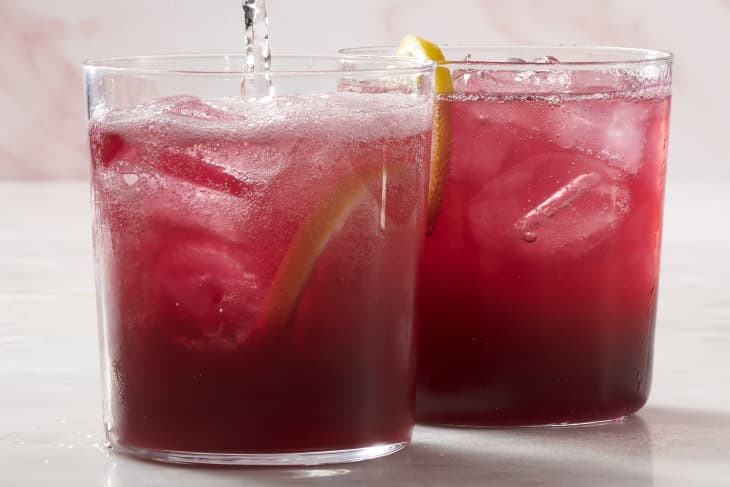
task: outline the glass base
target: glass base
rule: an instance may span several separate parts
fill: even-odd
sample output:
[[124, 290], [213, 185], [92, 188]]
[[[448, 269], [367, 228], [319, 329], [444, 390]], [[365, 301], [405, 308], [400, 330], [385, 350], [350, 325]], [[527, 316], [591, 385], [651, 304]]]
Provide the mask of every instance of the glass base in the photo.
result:
[[149, 449], [125, 446], [112, 441], [109, 446], [114, 451], [152, 461], [181, 464], [202, 464], [244, 466], [306, 466], [345, 463], [358, 462], [390, 455], [401, 450], [407, 446], [409, 442], [401, 442], [377, 445], [368, 447], [340, 450], [280, 453], [212, 453]]
[[515, 426], [519, 428], [546, 428], [587, 427], [599, 426], [617, 423], [622, 423], [630, 416], [622, 416], [612, 419], [603, 419], [586, 421], [570, 422], [562, 422], [532, 425]]
[[618, 423], [622, 423], [633, 415], [626, 415], [615, 418], [569, 422], [571, 421], [538, 424], [461, 424], [454, 422], [444, 422], [421, 420], [417, 420], [416, 423], [425, 426], [446, 427], [472, 429], [510, 429], [533, 428], [570, 428], [593, 427]]

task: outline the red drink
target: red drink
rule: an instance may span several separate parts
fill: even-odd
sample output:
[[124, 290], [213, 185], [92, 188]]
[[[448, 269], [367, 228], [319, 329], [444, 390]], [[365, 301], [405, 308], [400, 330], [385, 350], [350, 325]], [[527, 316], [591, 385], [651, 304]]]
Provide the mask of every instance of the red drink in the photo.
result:
[[274, 103], [231, 101], [208, 103], [192, 97], [167, 98], [141, 107], [102, 113], [91, 121], [96, 238], [107, 387], [107, 426], [112, 443], [131, 452], [164, 451], [175, 461], [175, 454], [267, 454], [342, 450], [407, 443], [413, 423], [412, 313], [415, 275], [424, 221], [430, 118], [425, 104], [405, 95], [341, 94], [324, 97], [278, 97]]
[[[417, 389], [417, 420], [428, 422], [463, 425], [529, 425], [589, 422], [623, 417], [639, 409], [647, 399], [650, 384], [670, 98], [668, 82], [636, 88], [636, 80], [623, 73], [600, 81], [594, 72], [522, 73], [477, 67], [454, 72], [455, 93], [441, 97], [450, 124], [451, 156], [441, 209], [426, 243], [418, 309], [421, 324]], [[521, 76], [543, 77], [527, 88], [515, 81]], [[558, 94], [565, 83], [571, 84], [566, 93]]]

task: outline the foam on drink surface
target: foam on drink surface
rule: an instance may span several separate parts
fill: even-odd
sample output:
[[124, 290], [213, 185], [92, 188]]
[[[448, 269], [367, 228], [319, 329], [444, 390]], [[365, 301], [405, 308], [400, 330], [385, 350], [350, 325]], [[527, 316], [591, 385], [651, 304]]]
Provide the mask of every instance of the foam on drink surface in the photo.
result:
[[94, 117], [96, 121], [111, 129], [123, 131], [130, 134], [137, 130], [146, 128], [153, 143], [155, 136], [167, 139], [176, 136], [183, 137], [188, 133], [203, 136], [222, 135], [250, 139], [260, 136], [289, 132], [295, 135], [297, 131], [312, 137], [323, 136], [334, 139], [352, 139], [365, 140], [388, 136], [405, 136], [424, 129], [430, 122], [422, 106], [422, 101], [407, 95], [382, 93], [375, 94], [357, 93], [340, 93], [334, 95], [278, 96], [275, 103], [265, 100], [224, 99], [204, 100], [189, 96], [179, 96], [160, 99], [147, 104], [127, 109], [102, 112]]
[[97, 113], [91, 123], [91, 133], [95, 164], [102, 170], [111, 169], [110, 178], [121, 172], [127, 185], [139, 186], [139, 181], [171, 188], [176, 185], [191, 184], [197, 188], [185, 188], [186, 194], [204, 194], [209, 190], [241, 198], [263, 191], [274, 179], [285, 173], [316, 182], [326, 171], [344, 173], [351, 171], [348, 161], [367, 156], [381, 158], [380, 145], [385, 141], [413, 137], [429, 129], [431, 120], [421, 101], [406, 95], [388, 94], [339, 93], [334, 95], [277, 97], [276, 103], [237, 99], [203, 100], [188, 96], [168, 97], [134, 108]]

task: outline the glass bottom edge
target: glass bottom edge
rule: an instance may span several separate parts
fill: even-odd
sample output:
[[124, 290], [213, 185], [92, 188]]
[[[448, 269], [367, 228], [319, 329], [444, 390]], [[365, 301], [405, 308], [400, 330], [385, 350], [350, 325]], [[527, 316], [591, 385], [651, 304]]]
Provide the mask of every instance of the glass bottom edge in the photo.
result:
[[150, 449], [122, 445], [111, 440], [109, 444], [112, 451], [151, 461], [178, 464], [194, 464], [244, 466], [308, 466], [360, 462], [393, 454], [405, 448], [410, 443], [406, 441], [350, 449], [297, 452], [273, 453], [213, 453]]
[[417, 420], [415, 424], [425, 426], [473, 429], [491, 429], [495, 430], [502, 429], [543, 428], [570, 428], [591, 427], [622, 423], [634, 415], [629, 414], [613, 418], [590, 420], [568, 421], [549, 422], [545, 423], [527, 424], [507, 424], [485, 423], [481, 424], [475, 423], [464, 423], [444, 421]]

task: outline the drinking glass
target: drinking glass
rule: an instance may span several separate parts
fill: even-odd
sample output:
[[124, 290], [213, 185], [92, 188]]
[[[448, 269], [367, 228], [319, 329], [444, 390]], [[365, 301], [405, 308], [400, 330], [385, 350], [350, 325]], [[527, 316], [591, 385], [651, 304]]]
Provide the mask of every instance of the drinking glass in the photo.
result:
[[115, 450], [155, 460], [188, 463], [273, 464], [311, 464], [356, 461], [386, 455], [402, 448], [410, 441], [414, 405], [414, 287], [425, 222], [425, 201], [432, 118], [432, 63], [415, 60], [278, 56], [271, 72], [247, 73], [242, 97], [243, 55], [185, 55], [134, 57], [89, 61], [85, 65], [91, 153], [95, 248], [105, 427], [108, 441]]
[[[431, 190], [439, 204], [429, 225], [419, 282], [418, 315], [417, 419], [423, 422], [475, 426], [510, 426], [588, 423], [622, 418], [638, 410], [646, 401], [650, 389], [670, 103], [672, 54], [654, 50], [602, 47], [468, 46], [444, 48], [446, 61], [436, 69], [448, 71], [454, 84], [437, 98]], [[396, 48], [362, 48], [341, 51], [349, 54], [392, 55]]]

